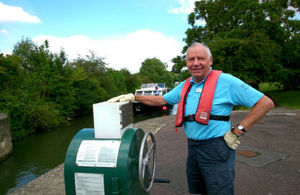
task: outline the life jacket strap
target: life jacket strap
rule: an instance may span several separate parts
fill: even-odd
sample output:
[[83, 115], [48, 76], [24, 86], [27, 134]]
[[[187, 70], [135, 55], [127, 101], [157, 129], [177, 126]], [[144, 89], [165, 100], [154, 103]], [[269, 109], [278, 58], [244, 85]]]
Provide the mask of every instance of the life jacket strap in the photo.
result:
[[[229, 121], [230, 119], [230, 115], [228, 116], [214, 115], [210, 115], [209, 120], [213, 120], [224, 121]], [[184, 117], [184, 121], [186, 121], [190, 122], [195, 121], [195, 114], [191, 114], [189, 115]]]

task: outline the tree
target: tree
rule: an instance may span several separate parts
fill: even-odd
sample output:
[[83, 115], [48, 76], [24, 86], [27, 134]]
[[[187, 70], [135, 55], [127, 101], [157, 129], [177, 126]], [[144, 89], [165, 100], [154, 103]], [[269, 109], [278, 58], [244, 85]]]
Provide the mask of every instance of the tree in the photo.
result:
[[79, 107], [76, 111], [77, 115], [84, 114], [91, 112], [93, 104], [97, 102], [103, 101], [109, 97], [102, 81], [104, 77], [106, 77], [107, 68], [103, 58], [98, 57], [92, 52], [88, 55], [83, 58], [79, 57], [70, 64], [72, 68], [72, 75], [73, 85], [76, 90], [76, 105]]
[[[189, 45], [194, 41], [203, 42], [211, 48], [214, 58], [214, 66], [233, 74], [249, 82], [254, 82], [273, 81], [276, 79], [273, 72], [281, 72], [287, 63], [286, 52], [286, 48], [292, 49], [296, 46], [299, 33], [299, 21], [291, 19], [295, 15], [295, 10], [299, 11], [299, 1], [291, 0], [292, 1], [282, 0], [262, 0], [258, 1], [238, 0], [219, 0], [215, 1], [209, 0], [195, 2], [195, 9], [189, 16], [189, 23], [192, 27], [187, 30], [185, 39], [186, 45], [183, 50], [183, 54]], [[289, 52], [293, 59], [299, 59], [299, 53]], [[197, 22], [200, 18], [206, 22], [205, 26], [200, 26]], [[299, 67], [293, 60], [293, 66]]]
[[21, 83], [23, 75], [23, 73], [21, 69], [20, 68], [19, 63], [21, 62], [21, 58], [15, 55], [8, 55], [4, 56], [3, 54], [0, 54], [0, 93], [3, 95], [4, 92], [2, 90], [11, 88], [12, 89], [16, 87]]
[[273, 79], [273, 73], [281, 69], [280, 64], [275, 60], [275, 56], [274, 51], [278, 51], [278, 47], [263, 34], [258, 33], [253, 36], [246, 39], [237, 39], [233, 38], [221, 39], [214, 39], [214, 41], [209, 42], [208, 46], [211, 48], [212, 53], [219, 54], [216, 56], [214, 56], [214, 62], [213, 66], [215, 69], [219, 69], [233, 74], [246, 82], [254, 85], [257, 83], [269, 81]]
[[75, 103], [75, 96], [76, 90], [73, 86], [72, 74], [72, 70], [69, 66], [63, 51], [57, 54], [49, 52], [49, 45], [46, 40], [43, 45], [38, 46], [29, 39], [22, 40], [14, 46], [13, 54], [5, 57], [1, 55], [0, 70], [5, 69], [5, 78], [9, 78], [1, 90], [0, 101], [0, 110], [8, 113], [14, 138], [18, 138], [36, 131], [46, 131], [56, 127], [66, 122], [66, 118], [72, 117], [77, 106]]
[[136, 74], [132, 74], [127, 78], [126, 83], [126, 84], [128, 91], [129, 92], [134, 93], [136, 89], [139, 89], [143, 83], [145, 83], [143, 79], [143, 76], [139, 73], [134, 73]]
[[182, 68], [186, 66], [186, 64], [184, 58], [185, 57], [179, 56], [178, 56], [174, 58], [173, 57], [172, 61], [174, 64], [172, 68], [172, 72], [178, 74], [181, 72]]
[[104, 58], [98, 57], [96, 56], [94, 52], [90, 51], [90, 54], [85, 56], [86, 57], [79, 57], [75, 60], [73, 62], [73, 66], [76, 67], [82, 67], [85, 71], [86, 72], [90, 73], [96, 76], [100, 74], [105, 73], [107, 70], [106, 63], [104, 62]]
[[151, 58], [150, 60], [149, 58], [142, 62], [142, 65], [140, 69], [140, 73], [142, 76], [145, 83], [151, 83], [149, 82], [158, 83], [166, 83], [167, 86], [172, 87], [173, 85], [174, 80], [172, 74], [166, 70], [167, 66], [166, 64], [162, 63], [159, 59], [155, 58]]

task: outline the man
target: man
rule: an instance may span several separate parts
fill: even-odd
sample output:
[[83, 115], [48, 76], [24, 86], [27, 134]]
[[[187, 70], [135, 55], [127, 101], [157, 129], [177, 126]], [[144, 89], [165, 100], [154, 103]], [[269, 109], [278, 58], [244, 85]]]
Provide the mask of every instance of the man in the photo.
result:
[[[188, 156], [186, 164], [186, 169], [189, 191], [192, 194], [234, 194], [234, 182], [235, 150], [239, 144], [239, 137], [249, 130], [254, 124], [264, 117], [267, 112], [274, 107], [273, 101], [269, 98], [232, 75], [223, 73], [219, 71], [212, 70], [213, 58], [208, 47], [200, 43], [195, 42], [188, 48], [186, 58], [186, 64], [192, 77], [181, 83], [168, 93], [163, 96], [144, 96], [129, 94], [112, 98], [109, 102], [137, 100], [145, 104], [154, 106], [163, 105], [168, 103], [173, 105], [179, 103], [176, 118], [176, 126], [180, 126], [184, 124], [185, 133], [188, 138]], [[229, 116], [232, 111], [234, 105], [239, 105], [252, 107], [248, 115], [231, 129], [230, 125]]]
[[159, 91], [157, 85], [155, 88], [155, 96], [158, 96], [159, 95]]

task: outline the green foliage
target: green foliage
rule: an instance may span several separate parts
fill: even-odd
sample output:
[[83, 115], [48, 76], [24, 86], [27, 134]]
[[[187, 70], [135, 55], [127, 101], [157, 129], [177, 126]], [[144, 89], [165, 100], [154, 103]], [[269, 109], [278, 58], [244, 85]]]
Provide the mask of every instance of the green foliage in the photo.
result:
[[107, 97], [107, 93], [101, 85], [99, 79], [100, 81], [101, 76], [105, 74], [106, 70], [105, 64], [102, 58], [97, 58], [92, 52], [91, 55], [88, 55], [84, 58], [78, 58], [71, 63], [69, 68], [71, 69], [71, 73], [70, 77], [72, 82], [72, 86], [74, 89], [74, 94], [75, 100], [74, 105], [77, 105], [75, 115], [87, 114], [87, 113], [91, 112], [92, 108], [92, 104], [101, 101], [105, 100]]
[[178, 82], [183, 81], [189, 77], [190, 77], [190, 74], [186, 66], [185, 57], [183, 56], [178, 56], [174, 58], [173, 57], [172, 61], [174, 64], [172, 68], [172, 73], [176, 73], [174, 75], [174, 81]]
[[97, 79], [93, 78], [89, 78], [81, 81], [82, 82], [74, 83], [78, 89], [75, 98], [76, 96], [76, 104], [78, 107], [77, 112], [76, 110], [76, 115], [80, 115], [82, 113], [86, 114], [91, 112], [92, 108], [92, 105], [97, 102], [104, 101], [104, 97], [106, 97], [106, 91], [102, 88], [101, 88]]
[[162, 63], [159, 59], [155, 58], [151, 58], [150, 60], [149, 58], [142, 62], [142, 65], [140, 69], [140, 75], [141, 73], [144, 77], [148, 77], [149, 81], [154, 80], [158, 81], [161, 80], [161, 73], [165, 72], [166, 70], [166, 65]]
[[259, 86], [259, 90], [263, 92], [276, 91], [281, 90], [283, 89], [282, 85], [278, 82], [271, 83], [267, 82], [269, 83], [260, 83]]
[[290, 91], [284, 90], [283, 85], [282, 85], [278, 82], [275, 83], [261, 83], [259, 86], [259, 90], [261, 91], [268, 96], [272, 98], [272, 99], [275, 103], [276, 106], [283, 106], [289, 108], [296, 109], [300, 109], [300, 100], [299, 102], [300, 96], [300, 90], [288, 90]]
[[[15, 138], [14, 134], [18, 134], [20, 131], [19, 136], [22, 135], [26, 136], [26, 135], [31, 133], [34, 131], [32, 127], [31, 127], [29, 123], [27, 123], [28, 119], [26, 115], [26, 103], [20, 101], [16, 101], [17, 100], [18, 100], [16, 97], [15, 101], [11, 101], [12, 102], [7, 102], [7, 105], [5, 105], [7, 108], [8, 116], [10, 120], [10, 128], [12, 131], [12, 136], [14, 140]], [[2, 105], [1, 104], [2, 110], [4, 105]]]
[[26, 105], [26, 107], [27, 121], [30, 125], [35, 131], [48, 131], [66, 122], [63, 117], [62, 114], [55, 103], [49, 102], [45, 102], [41, 100], [40, 101], [30, 102], [32, 103]]
[[300, 109], [300, 100], [299, 102], [300, 96], [300, 90], [293, 90], [289, 91], [272, 91], [266, 92], [267, 95], [271, 97], [277, 106], [283, 106], [289, 108], [296, 109]]
[[300, 69], [296, 70], [292, 69], [288, 69], [286, 68], [281, 71], [276, 73], [274, 77], [275, 77], [277, 82], [279, 82], [283, 85], [283, 89], [285, 90], [289, 90], [298, 89], [300, 86]]
[[98, 57], [92, 52], [84, 57], [79, 57], [71, 62], [68, 61], [63, 50], [57, 54], [49, 51], [49, 44], [46, 40], [42, 45], [38, 46], [29, 39], [23, 39], [15, 45], [12, 55], [6, 55], [0, 54], [0, 111], [8, 114], [13, 137], [14, 140], [23, 138], [23, 137], [35, 132], [48, 131], [66, 123], [74, 117], [90, 113], [94, 103], [104, 101], [114, 96], [127, 93], [133, 93], [140, 85], [146, 81], [153, 82], [166, 82], [170, 87], [173, 82], [173, 75], [166, 70], [166, 65], [156, 58], [146, 60], [143, 65], [142, 73], [132, 74], [126, 69], [119, 70], [119, 71], [107, 68], [103, 58]]
[[276, 45], [272, 44], [264, 34], [258, 33], [253, 36], [246, 39], [236, 39], [232, 38], [224, 39], [216, 38], [210, 42], [209, 42], [208, 46], [212, 49], [212, 53], [218, 53], [219, 55], [214, 56], [214, 68], [219, 69], [232, 74], [240, 78], [248, 83], [258, 83], [272, 80], [273, 76], [273, 73], [281, 69], [281, 67], [275, 60], [275, 56], [279, 53], [275, 53], [277, 52]]
[[2, 54], [0, 54], [0, 91], [6, 89], [4, 88], [12, 89], [19, 85], [19, 84], [23, 79], [22, 75], [22, 71], [19, 65], [21, 58], [15, 55], [7, 55], [6, 57]]
[[[219, 0], [217, 1], [199, 1], [195, 2], [195, 10], [189, 16], [189, 23], [192, 27], [187, 29], [185, 41], [186, 45], [183, 50], [184, 53], [188, 46], [195, 42], [203, 42], [211, 48], [214, 59], [214, 63], [215, 69], [219, 69], [233, 74], [248, 82], [256, 84], [267, 81], [281, 81], [288, 89], [297, 88], [297, 84], [287, 83], [286, 77], [291, 76], [296, 79], [292, 82], [296, 83], [298, 73], [291, 74], [288, 69], [292, 69], [297, 72], [300, 68], [299, 62], [300, 52], [299, 48], [300, 42], [299, 35], [300, 25], [299, 20], [290, 19], [295, 15], [295, 10], [299, 10], [300, 5], [299, 1], [289, 1], [283, 0], [273, 1], [261, 0], [263, 1], [231, 0]], [[201, 19], [206, 22], [206, 26], [199, 26], [197, 21]], [[174, 70], [177, 70], [180, 63], [176, 62]]]
[[78, 67], [80, 67], [84, 69], [84, 71], [93, 75], [96, 76], [100, 74], [103, 74], [107, 69], [103, 58], [97, 57], [92, 51], [90, 54], [85, 56], [84, 58], [80, 57], [79, 57], [72, 63], [74, 67], [80, 68]]
[[189, 76], [190, 78], [190, 72], [189, 74], [188, 70], [184, 70], [186, 71], [182, 71], [179, 75], [177, 75], [176, 79], [177, 77], [176, 81], [180, 81], [178, 82], [186, 80]]
[[4, 92], [1, 97], [3, 97], [4, 102], [1, 101], [0, 108], [8, 113], [10, 121], [10, 126], [13, 135], [13, 139], [17, 139], [21, 138], [36, 131], [46, 131], [56, 127], [63, 123], [64, 123], [64, 118], [57, 108], [56, 104], [50, 102], [46, 102], [42, 100], [35, 94], [28, 93], [26, 90], [19, 89], [15, 89], [10, 91], [2, 91]]
[[[92, 53], [82, 58], [78, 58], [71, 62], [68, 61], [63, 51], [56, 54], [50, 52], [48, 42], [38, 46], [29, 39], [25, 39], [16, 44], [12, 55], [6, 55], [0, 54], [0, 111], [8, 114], [13, 137], [14, 141], [35, 132], [48, 131], [57, 127], [67, 122], [74, 117], [90, 113], [94, 103], [104, 101], [114, 96], [127, 93], [133, 93], [142, 83], [151, 82], [163, 82], [172, 88], [174, 81], [184, 81], [189, 75], [188, 71], [182, 69], [185, 63], [184, 58], [178, 56], [173, 61], [177, 66], [173, 68], [173, 72], [166, 71], [166, 65], [156, 58], [147, 59], [143, 62], [139, 73], [131, 74], [127, 69], [117, 70], [107, 68], [103, 58], [99, 58]], [[272, 79], [278, 79], [282, 83], [285, 89], [294, 84], [291, 80], [299, 82], [299, 71], [294, 71], [295, 65], [291, 59], [288, 65], [292, 68], [280, 75], [280, 69], [275, 62], [271, 61], [273, 55], [279, 55], [273, 52], [277, 45], [272, 43], [264, 34], [257, 33], [247, 39], [231, 38], [223, 39], [217, 36], [212, 39], [208, 44], [213, 48], [213, 52], [219, 52], [224, 54], [215, 58], [216, 66], [223, 66], [219, 68], [233, 72], [243, 79], [256, 78], [257, 81], [270, 79], [265, 72], [275, 71]], [[260, 70], [262, 63], [265, 70], [257, 75], [256, 73]], [[237, 55], [240, 59], [232, 57], [226, 59], [224, 56], [233, 56]], [[263, 50], [262, 46], [268, 44], [268, 48]], [[262, 60], [262, 56], [266, 57], [271, 59]], [[248, 72], [248, 74], [240, 74], [240, 72]], [[247, 66], [240, 66], [240, 64], [247, 64]], [[274, 66], [269, 66], [272, 62]]]
[[[281, 57], [285, 68], [296, 69], [300, 69], [299, 59], [300, 55], [300, 35], [299, 33], [295, 36], [288, 40], [287, 41], [285, 45], [284, 44], [282, 50], [283, 54]], [[300, 32], [300, 29], [297, 31]]]
[[159, 59], [155, 58], [151, 58], [150, 60], [149, 58], [142, 62], [142, 65], [140, 69], [140, 75], [142, 76], [144, 83], [166, 83], [167, 86], [172, 87], [174, 82], [174, 79], [173, 74], [166, 70], [167, 66], [166, 64], [162, 63]]
[[120, 71], [116, 71], [116, 70], [109, 69], [107, 72], [107, 78], [109, 78], [109, 84], [112, 86], [109, 88], [109, 87], [106, 89], [111, 89], [110, 90], [109, 95], [112, 96], [118, 95], [120, 94], [124, 94], [128, 93], [127, 87], [126, 85], [126, 81], [129, 75], [130, 74], [128, 70], [124, 70], [124, 69]]
[[66, 57], [63, 51], [58, 54], [51, 53], [48, 49], [49, 46], [47, 41], [40, 46], [35, 45], [31, 40], [27, 39], [21, 41], [15, 45], [12, 55], [5, 56], [1, 55], [0, 62], [0, 70], [7, 70], [2, 75], [6, 78], [0, 90], [0, 110], [8, 113], [10, 120], [10, 125], [15, 139], [26, 135], [36, 131], [45, 131], [56, 127], [65, 122], [67, 117], [72, 117], [74, 110], [78, 107], [75, 103], [75, 93], [76, 89], [72, 86], [74, 82], [70, 79], [73, 71], [67, 65]]
[[173, 57], [172, 61], [174, 64], [172, 68], [172, 72], [177, 74], [181, 73], [182, 68], [186, 66], [186, 64], [184, 58], [180, 56], [178, 56], [174, 58]]
[[128, 90], [128, 92], [134, 93], [136, 91], [134, 90], [140, 88], [140, 87], [142, 83], [145, 83], [143, 79], [143, 76], [141, 74], [137, 73], [135, 74], [133, 74], [128, 77], [126, 81]]

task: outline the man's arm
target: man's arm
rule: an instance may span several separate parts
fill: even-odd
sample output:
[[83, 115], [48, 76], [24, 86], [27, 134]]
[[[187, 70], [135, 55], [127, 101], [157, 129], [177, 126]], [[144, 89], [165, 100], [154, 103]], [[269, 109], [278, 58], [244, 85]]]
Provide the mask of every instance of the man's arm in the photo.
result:
[[168, 103], [164, 100], [163, 96], [149, 96], [135, 95], [135, 100], [147, 105], [152, 106], [161, 106], [166, 104]]
[[[239, 123], [241, 125], [248, 131], [251, 127], [265, 116], [267, 112], [273, 108], [274, 106], [274, 104], [272, 100], [268, 97], [264, 95], [254, 106], [250, 111], [248, 115]], [[243, 132], [237, 129], [236, 125], [233, 131], [233, 132], [238, 135], [241, 135]]]

